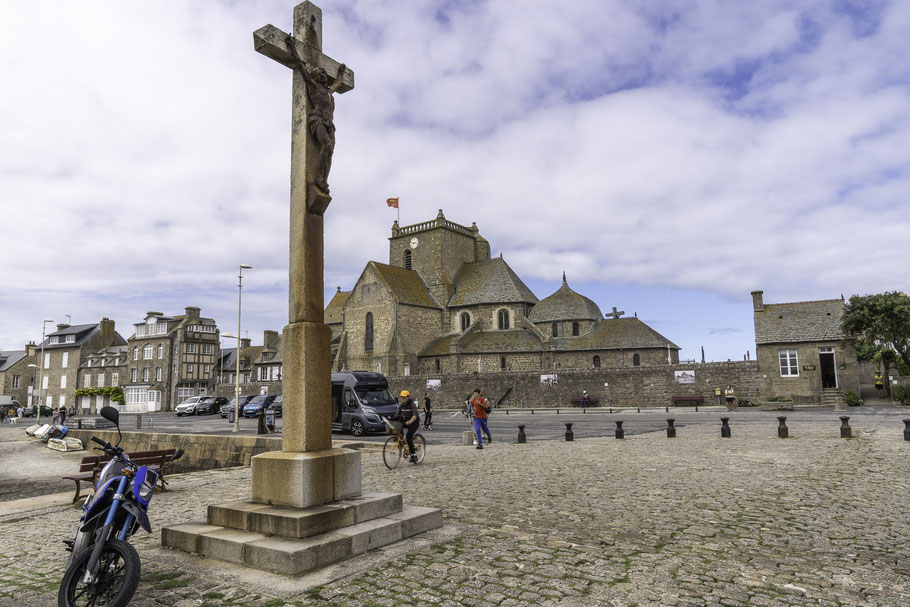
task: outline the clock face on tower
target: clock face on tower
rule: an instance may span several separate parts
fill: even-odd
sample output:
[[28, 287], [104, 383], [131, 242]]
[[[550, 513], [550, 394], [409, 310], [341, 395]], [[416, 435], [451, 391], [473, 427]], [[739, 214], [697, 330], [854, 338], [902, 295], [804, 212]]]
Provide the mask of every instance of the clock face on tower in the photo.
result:
[[410, 248], [412, 249], [416, 249], [419, 243], [418, 239], [414, 236], [410, 241]]

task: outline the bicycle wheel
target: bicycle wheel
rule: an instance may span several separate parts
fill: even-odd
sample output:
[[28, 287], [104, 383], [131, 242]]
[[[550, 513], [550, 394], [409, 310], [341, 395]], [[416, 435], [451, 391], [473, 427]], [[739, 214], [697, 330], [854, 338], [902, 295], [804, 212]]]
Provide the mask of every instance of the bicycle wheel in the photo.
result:
[[413, 438], [415, 453], [417, 456], [417, 464], [422, 463], [425, 457], [426, 453], [426, 443], [425, 439], [422, 434], [415, 434]]
[[402, 456], [400, 444], [399, 445], [397, 437], [393, 436], [387, 439], [383, 448], [383, 461], [387, 468], [392, 469], [396, 468], [399, 464]]

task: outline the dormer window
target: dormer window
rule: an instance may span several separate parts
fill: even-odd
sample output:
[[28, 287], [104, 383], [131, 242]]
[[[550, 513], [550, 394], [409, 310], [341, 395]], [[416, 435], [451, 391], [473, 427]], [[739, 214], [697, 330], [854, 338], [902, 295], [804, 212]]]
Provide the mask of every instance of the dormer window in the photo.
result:
[[65, 343], [74, 343], [75, 341], [75, 335], [71, 334], [65, 336]]

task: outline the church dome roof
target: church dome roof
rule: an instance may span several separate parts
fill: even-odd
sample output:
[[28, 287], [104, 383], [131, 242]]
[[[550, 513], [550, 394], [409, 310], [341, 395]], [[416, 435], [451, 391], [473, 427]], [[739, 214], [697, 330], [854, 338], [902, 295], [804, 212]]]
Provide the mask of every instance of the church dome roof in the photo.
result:
[[565, 320], [599, 320], [603, 318], [601, 311], [595, 302], [571, 289], [564, 278], [562, 286], [556, 292], [542, 300], [533, 307], [529, 315], [529, 320], [534, 323], [538, 323]]

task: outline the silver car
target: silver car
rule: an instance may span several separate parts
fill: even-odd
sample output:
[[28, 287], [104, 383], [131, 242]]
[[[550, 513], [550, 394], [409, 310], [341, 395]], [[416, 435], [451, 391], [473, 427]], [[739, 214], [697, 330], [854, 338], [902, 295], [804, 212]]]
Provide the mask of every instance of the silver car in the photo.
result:
[[188, 415], [194, 415], [196, 410], [196, 406], [199, 400], [204, 397], [198, 396], [188, 398], [183, 402], [178, 405], [175, 409], [177, 416]]

